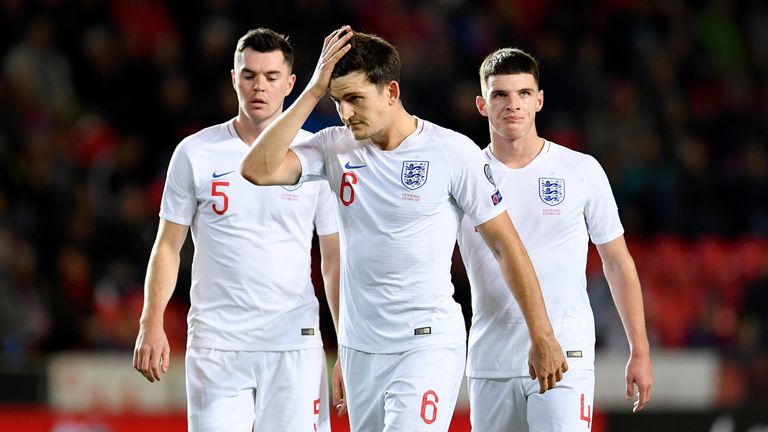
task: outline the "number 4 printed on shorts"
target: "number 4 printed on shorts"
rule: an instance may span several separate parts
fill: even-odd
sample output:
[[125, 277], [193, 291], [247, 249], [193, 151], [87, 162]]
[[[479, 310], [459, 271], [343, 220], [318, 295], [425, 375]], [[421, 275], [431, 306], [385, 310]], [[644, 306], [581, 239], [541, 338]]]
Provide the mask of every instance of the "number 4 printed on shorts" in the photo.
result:
[[591, 428], [592, 417], [592, 413], [591, 406], [587, 405], [586, 414], [585, 411], [584, 395], [582, 392], [580, 399], [580, 420], [587, 421], [587, 429], [590, 430]]

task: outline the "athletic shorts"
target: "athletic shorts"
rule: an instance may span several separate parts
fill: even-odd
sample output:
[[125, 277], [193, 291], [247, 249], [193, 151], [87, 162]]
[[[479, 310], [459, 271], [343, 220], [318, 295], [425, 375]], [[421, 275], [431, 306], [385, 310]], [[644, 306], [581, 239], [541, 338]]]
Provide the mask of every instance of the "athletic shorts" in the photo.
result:
[[455, 407], [464, 371], [466, 355], [466, 345], [462, 343], [455, 345], [426, 346], [400, 353], [388, 354], [364, 353], [341, 345], [339, 350], [345, 386], [351, 430], [355, 432], [440, 432], [448, 430]]
[[556, 386], [543, 394], [539, 394], [539, 382], [528, 377], [519, 377], [498, 379], [488, 378], [468, 378], [468, 389], [470, 404], [470, 418], [473, 430], [487, 432], [561, 432], [590, 431], [592, 427], [594, 376], [594, 370], [570, 370], [565, 373], [563, 378]]
[[293, 431], [299, 432], [330, 431], [327, 371], [324, 349], [320, 348], [286, 351], [222, 351], [213, 349], [187, 348], [185, 361], [188, 414], [188, 431], [193, 432], [252, 432]]

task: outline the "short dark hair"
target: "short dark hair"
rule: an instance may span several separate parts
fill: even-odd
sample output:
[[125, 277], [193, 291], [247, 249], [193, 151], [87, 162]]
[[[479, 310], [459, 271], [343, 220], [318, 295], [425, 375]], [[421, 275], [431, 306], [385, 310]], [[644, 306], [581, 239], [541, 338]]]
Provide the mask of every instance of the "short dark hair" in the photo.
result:
[[518, 48], [502, 48], [488, 55], [483, 61], [480, 67], [479, 72], [481, 83], [481, 88], [484, 95], [487, 88], [487, 81], [489, 77], [497, 75], [517, 74], [526, 73], [533, 75], [535, 81], [537, 86], [539, 85], [539, 63], [533, 56]]
[[385, 85], [392, 81], [399, 81], [401, 65], [399, 54], [396, 48], [384, 39], [375, 35], [355, 32], [349, 42], [351, 49], [341, 57], [335, 66], [332, 73], [332, 79], [344, 76], [357, 71], [361, 71], [365, 73], [369, 82], [376, 85]]
[[288, 40], [288, 37], [266, 28], [256, 28], [249, 31], [239, 39], [235, 53], [235, 63], [237, 60], [237, 55], [242, 53], [246, 48], [250, 48], [258, 52], [265, 53], [279, 50], [283, 53], [284, 59], [291, 70], [293, 65], [294, 51], [292, 46]]

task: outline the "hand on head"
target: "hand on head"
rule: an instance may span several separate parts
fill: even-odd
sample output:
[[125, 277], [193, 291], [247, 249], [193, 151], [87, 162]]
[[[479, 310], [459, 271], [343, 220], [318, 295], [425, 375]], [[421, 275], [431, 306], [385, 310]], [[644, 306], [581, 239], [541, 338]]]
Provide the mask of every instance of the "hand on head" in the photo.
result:
[[335, 30], [324, 39], [322, 51], [314, 72], [307, 87], [308, 91], [312, 92], [316, 97], [321, 98], [327, 91], [329, 87], [333, 70], [339, 59], [351, 49], [351, 45], [347, 44], [354, 34], [350, 26], [347, 25]]

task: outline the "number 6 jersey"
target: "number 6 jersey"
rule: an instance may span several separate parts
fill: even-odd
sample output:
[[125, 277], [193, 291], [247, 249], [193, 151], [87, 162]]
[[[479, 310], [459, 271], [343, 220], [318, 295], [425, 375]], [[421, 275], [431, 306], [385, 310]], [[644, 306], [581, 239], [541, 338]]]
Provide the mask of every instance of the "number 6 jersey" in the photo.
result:
[[339, 343], [352, 349], [372, 353], [395, 353], [426, 345], [460, 343], [467, 339], [461, 308], [453, 299], [450, 267], [460, 218], [463, 213], [478, 226], [505, 211], [479, 148], [468, 137], [418, 118], [416, 130], [392, 151], [383, 151], [369, 139], [357, 141], [345, 127], [334, 127], [322, 130], [307, 141], [292, 147], [302, 164], [302, 181], [326, 177], [337, 200], [341, 254], [341, 278]]

